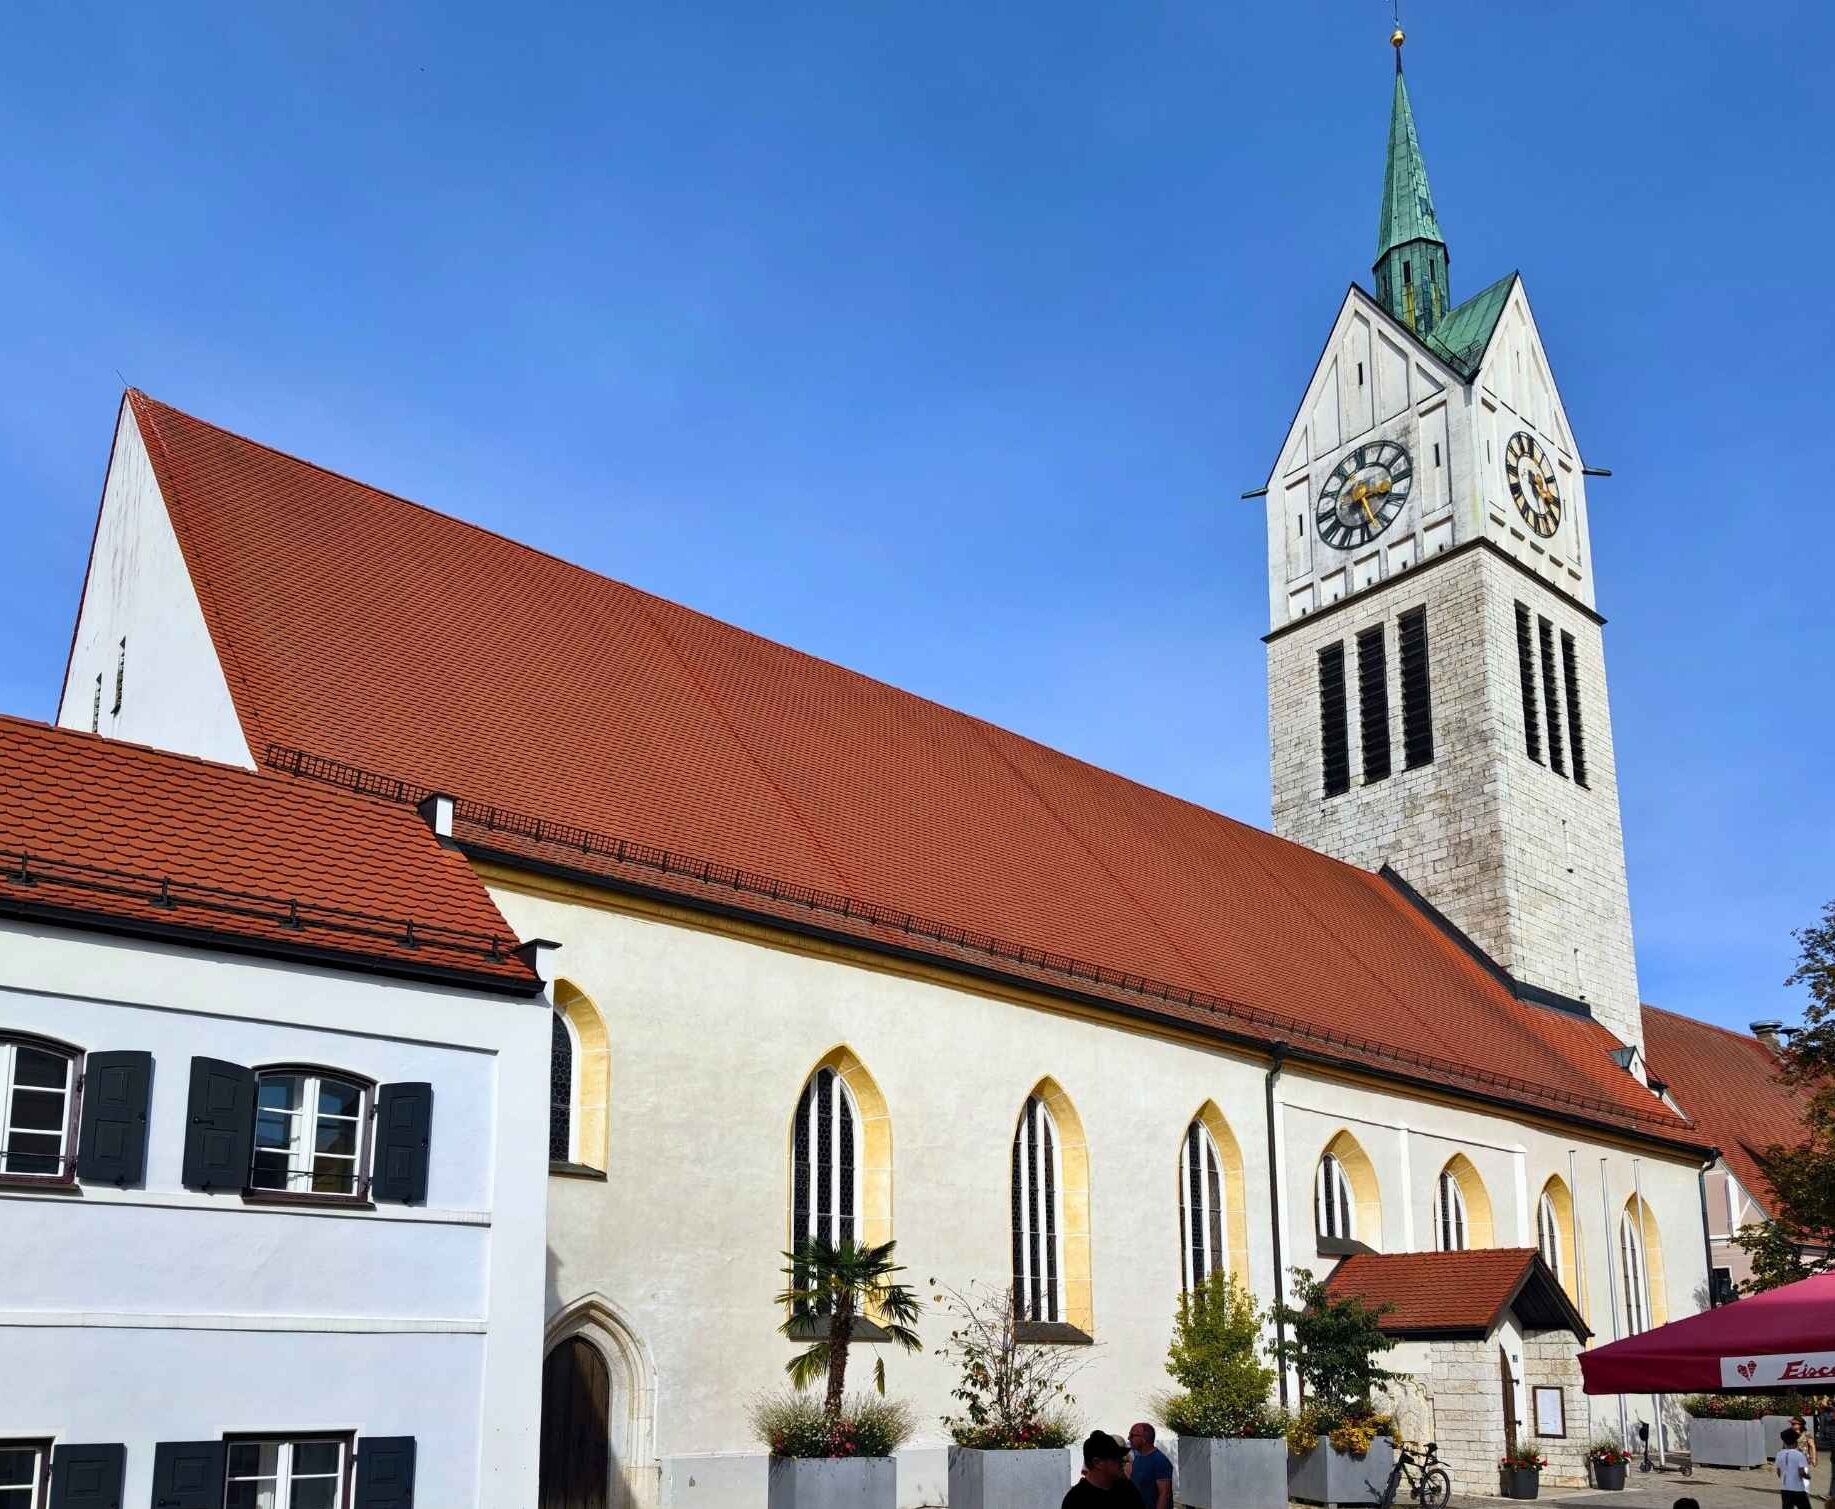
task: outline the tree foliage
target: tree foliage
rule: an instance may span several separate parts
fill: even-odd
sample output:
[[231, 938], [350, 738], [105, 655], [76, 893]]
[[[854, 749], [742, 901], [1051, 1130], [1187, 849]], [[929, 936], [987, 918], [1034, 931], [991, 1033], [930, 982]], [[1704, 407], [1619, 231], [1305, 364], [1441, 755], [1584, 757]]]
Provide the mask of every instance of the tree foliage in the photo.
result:
[[1375, 1389], [1408, 1376], [1385, 1369], [1377, 1359], [1396, 1344], [1381, 1331], [1381, 1319], [1390, 1306], [1372, 1307], [1356, 1296], [1333, 1298], [1309, 1271], [1295, 1266], [1291, 1271], [1291, 1289], [1296, 1302], [1278, 1307], [1285, 1334], [1275, 1350], [1280, 1364], [1295, 1369], [1310, 1399], [1328, 1408], [1369, 1411]]
[[1057, 1345], [1022, 1343], [1017, 1334], [1017, 1302], [1011, 1287], [974, 1284], [966, 1291], [945, 1289], [933, 1298], [951, 1313], [954, 1323], [946, 1344], [937, 1353], [958, 1365], [958, 1382], [951, 1392], [963, 1413], [945, 1416], [942, 1422], [958, 1445], [986, 1450], [1039, 1449], [1072, 1445], [1080, 1431], [1067, 1381], [1087, 1360], [1082, 1350]]
[[1240, 1437], [1281, 1435], [1285, 1423], [1269, 1407], [1268, 1396], [1275, 1374], [1262, 1360], [1262, 1314], [1239, 1277], [1215, 1270], [1193, 1290], [1180, 1296], [1166, 1368], [1180, 1389], [1156, 1401], [1162, 1421], [1178, 1436]]
[[[801, 1391], [826, 1374], [825, 1413], [832, 1424], [842, 1418], [849, 1353], [859, 1321], [869, 1311], [888, 1340], [908, 1352], [921, 1351], [921, 1342], [913, 1328], [923, 1308], [910, 1287], [896, 1279], [905, 1270], [893, 1261], [894, 1242], [865, 1247], [847, 1240], [837, 1245], [816, 1237], [783, 1254], [791, 1284], [774, 1302], [790, 1311], [778, 1330], [787, 1336], [799, 1337], [826, 1321], [827, 1331], [785, 1365], [792, 1385]], [[877, 1392], [885, 1394], [884, 1357], [874, 1359]]]
[[1741, 1286], [1748, 1293], [1774, 1288], [1835, 1267], [1835, 901], [1826, 905], [1817, 923], [1793, 933], [1800, 947], [1798, 963], [1785, 985], [1804, 987], [1810, 997], [1801, 1028], [1789, 1036], [1780, 1056], [1779, 1079], [1801, 1106], [1805, 1137], [1797, 1146], [1770, 1145], [1757, 1158], [1771, 1190], [1770, 1219], [1735, 1232], [1734, 1240], [1751, 1258], [1754, 1275]]

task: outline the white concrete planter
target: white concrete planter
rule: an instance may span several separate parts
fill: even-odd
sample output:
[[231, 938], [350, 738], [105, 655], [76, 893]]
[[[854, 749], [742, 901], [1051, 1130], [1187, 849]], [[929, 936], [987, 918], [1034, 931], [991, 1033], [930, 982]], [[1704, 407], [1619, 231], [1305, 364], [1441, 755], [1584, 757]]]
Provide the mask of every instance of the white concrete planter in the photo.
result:
[[1042, 1505], [1056, 1506], [1078, 1476], [1070, 1448], [1023, 1450], [986, 1450], [951, 1446], [949, 1450], [948, 1509], [1035, 1509]]
[[1255, 1439], [1187, 1437], [1178, 1438], [1177, 1502], [1188, 1509], [1285, 1509], [1288, 1496], [1288, 1449], [1284, 1438]]
[[890, 1457], [869, 1458], [772, 1458], [769, 1469], [768, 1509], [897, 1509], [896, 1460]]
[[1781, 1432], [1791, 1425], [1792, 1416], [1767, 1414], [1761, 1418], [1764, 1434], [1766, 1455], [1768, 1459], [1774, 1459], [1782, 1448]]
[[1763, 1467], [1766, 1461], [1764, 1426], [1762, 1420], [1735, 1420], [1703, 1419], [1690, 1416], [1688, 1436], [1692, 1461], [1696, 1466]]
[[1388, 1437], [1375, 1438], [1368, 1453], [1360, 1458], [1341, 1452], [1322, 1439], [1310, 1452], [1288, 1457], [1288, 1497], [1310, 1503], [1337, 1505], [1361, 1505], [1378, 1503], [1393, 1464], [1393, 1444]]

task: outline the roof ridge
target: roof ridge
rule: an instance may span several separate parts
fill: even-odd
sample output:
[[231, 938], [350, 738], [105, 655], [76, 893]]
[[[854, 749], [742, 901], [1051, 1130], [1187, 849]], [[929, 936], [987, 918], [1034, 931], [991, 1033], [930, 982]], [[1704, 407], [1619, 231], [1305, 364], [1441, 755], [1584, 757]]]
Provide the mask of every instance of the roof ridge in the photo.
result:
[[1735, 1039], [1741, 1043], [1765, 1049], [1764, 1043], [1749, 1031], [1743, 1031], [1647, 1002], [1640, 1002], [1640, 1010], [1656, 1012], [1673, 1020], [1686, 1023], [1694, 1027], [1704, 1028]]

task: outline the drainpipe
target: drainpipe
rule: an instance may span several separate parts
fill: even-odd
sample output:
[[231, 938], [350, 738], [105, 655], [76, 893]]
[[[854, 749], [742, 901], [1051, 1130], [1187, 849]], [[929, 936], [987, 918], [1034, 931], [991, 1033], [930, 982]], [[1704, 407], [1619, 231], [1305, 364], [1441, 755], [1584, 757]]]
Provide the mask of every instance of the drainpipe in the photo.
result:
[[1718, 1160], [1718, 1150], [1715, 1155], [1698, 1170], [1698, 1188], [1708, 1286], [1709, 1308], [1717, 1307], [1718, 1301], [1713, 1277], [1715, 1268], [1705, 1181], [1706, 1175]]
[[[1271, 1194], [1272, 1249], [1274, 1272], [1276, 1358], [1284, 1351], [1285, 1329], [1281, 1311], [1285, 1301], [1285, 1273], [1282, 1234], [1282, 1197], [1275, 1123], [1275, 1094], [1277, 1081], [1282, 1071], [1287, 1044], [1278, 1043], [1273, 1046], [1271, 1062], [1265, 1077], [1265, 1114], [1269, 1176], [1268, 1183]], [[1284, 1410], [1289, 1406], [1288, 1370], [1283, 1357], [1278, 1367], [1280, 1405]]]

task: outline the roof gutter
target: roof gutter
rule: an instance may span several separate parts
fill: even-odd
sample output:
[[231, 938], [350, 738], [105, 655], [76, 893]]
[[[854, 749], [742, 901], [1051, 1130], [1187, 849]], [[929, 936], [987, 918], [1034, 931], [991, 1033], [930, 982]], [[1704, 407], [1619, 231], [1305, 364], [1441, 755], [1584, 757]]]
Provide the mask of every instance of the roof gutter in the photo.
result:
[[[1277, 1042], [1215, 1024], [1196, 1022], [1118, 1000], [951, 957], [850, 932], [606, 875], [601, 872], [534, 859], [522, 853], [497, 849], [461, 838], [457, 848], [469, 859], [495, 864], [527, 874], [547, 876], [831, 943], [839, 943], [879, 955], [941, 967], [959, 975], [1072, 1002], [1115, 1015], [1160, 1026], [1177, 1025], [1265, 1060]], [[1705, 1145], [1623, 1125], [1578, 1111], [1545, 1106], [1475, 1089], [1448, 1086], [1445, 1080], [1411, 1072], [1403, 1065], [1385, 1065], [1379, 1073], [1385, 1081], [1458, 1096], [1475, 1103], [1536, 1115], [1686, 1156], [1688, 1162], [1698, 1163]], [[1379, 1072], [1357, 1059], [1284, 1043], [1282, 1054], [1296, 1062], [1370, 1076]]]

